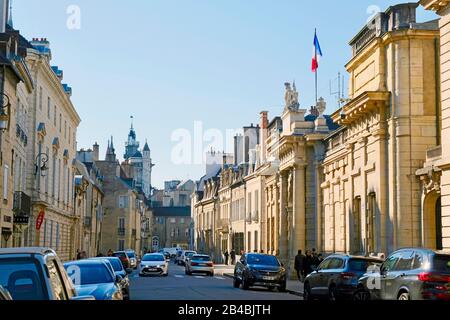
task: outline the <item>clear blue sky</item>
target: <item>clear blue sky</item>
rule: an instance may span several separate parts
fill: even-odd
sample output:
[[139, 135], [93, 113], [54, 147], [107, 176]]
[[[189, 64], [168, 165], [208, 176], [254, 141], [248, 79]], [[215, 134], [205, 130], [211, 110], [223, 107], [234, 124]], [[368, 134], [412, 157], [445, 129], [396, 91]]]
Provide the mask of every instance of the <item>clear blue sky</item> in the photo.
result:
[[[174, 165], [171, 161], [171, 151], [175, 144], [170, 138], [174, 129], [185, 128], [193, 133], [194, 121], [203, 121], [203, 128], [232, 129], [258, 122], [260, 110], [268, 110], [271, 118], [280, 114], [283, 108], [284, 82], [296, 80], [302, 107], [309, 108], [314, 102], [314, 77], [310, 70], [314, 29], [317, 28], [324, 56], [319, 69], [320, 93], [328, 102], [327, 114], [336, 109], [336, 101], [329, 93], [329, 81], [337, 77], [339, 71], [344, 72], [344, 66], [350, 56], [348, 42], [362, 27], [369, 17], [374, 5], [384, 11], [388, 6], [400, 2], [385, 0], [302, 1], [298, 0], [138, 0], [14, 0], [13, 14], [15, 27], [28, 38], [45, 37], [50, 40], [53, 54], [52, 64], [64, 69], [64, 79], [73, 89], [73, 101], [82, 119], [78, 132], [79, 148], [87, 148], [98, 141], [103, 156], [109, 136], [114, 135], [117, 154], [122, 155], [130, 124], [130, 115], [134, 115], [138, 138], [142, 144], [148, 139], [154, 162], [154, 185], [162, 188], [164, 179], [198, 179], [203, 173], [203, 165]], [[68, 15], [66, 11], [69, 5], [78, 5], [81, 10], [81, 30], [69, 30], [66, 26]], [[418, 8], [418, 21], [434, 19], [435, 15]]]

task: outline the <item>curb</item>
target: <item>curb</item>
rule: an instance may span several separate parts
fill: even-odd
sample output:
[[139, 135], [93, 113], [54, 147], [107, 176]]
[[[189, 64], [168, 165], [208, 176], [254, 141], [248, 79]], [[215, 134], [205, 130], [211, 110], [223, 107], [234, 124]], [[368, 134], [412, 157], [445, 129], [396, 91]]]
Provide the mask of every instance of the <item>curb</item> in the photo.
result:
[[[297, 291], [286, 289], [286, 293], [287, 292], [294, 295], [298, 296], [303, 297], [303, 293]], [[223, 275], [224, 277], [233, 278], [234, 278], [234, 275], [233, 274], [225, 273]]]

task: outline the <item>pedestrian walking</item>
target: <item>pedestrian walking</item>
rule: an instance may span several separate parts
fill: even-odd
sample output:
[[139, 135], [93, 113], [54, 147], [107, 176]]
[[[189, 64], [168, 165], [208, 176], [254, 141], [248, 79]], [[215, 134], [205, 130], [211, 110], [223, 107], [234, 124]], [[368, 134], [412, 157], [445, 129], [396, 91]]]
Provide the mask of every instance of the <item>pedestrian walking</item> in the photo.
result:
[[236, 253], [234, 249], [232, 249], [230, 253], [231, 263], [233, 265], [237, 264], [236, 263]]
[[113, 251], [110, 249], [109, 248], [107, 255], [109, 257], [113, 256]]
[[298, 253], [296, 257], [295, 256], [294, 269], [296, 270], [299, 281], [303, 282], [304, 270], [304, 263], [305, 257], [302, 253], [302, 250], [298, 250]]
[[81, 260], [81, 253], [79, 249], [77, 249], [76, 261], [77, 260]]
[[303, 274], [305, 278], [311, 273], [312, 273], [313, 258], [312, 254], [310, 250], [306, 250], [306, 255], [304, 259], [303, 270]]
[[230, 254], [229, 253], [227, 249], [224, 253], [225, 263], [225, 265], [228, 265], [229, 259]]

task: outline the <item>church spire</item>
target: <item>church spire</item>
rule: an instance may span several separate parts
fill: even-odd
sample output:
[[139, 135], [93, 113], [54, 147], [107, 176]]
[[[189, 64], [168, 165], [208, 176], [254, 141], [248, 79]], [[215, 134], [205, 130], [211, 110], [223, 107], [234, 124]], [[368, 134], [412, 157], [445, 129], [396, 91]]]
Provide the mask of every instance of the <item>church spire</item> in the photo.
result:
[[13, 28], [13, 24], [12, 9], [12, 0], [9, 0], [9, 2], [10, 6], [9, 4], [8, 20], [7, 24], [12, 28]]

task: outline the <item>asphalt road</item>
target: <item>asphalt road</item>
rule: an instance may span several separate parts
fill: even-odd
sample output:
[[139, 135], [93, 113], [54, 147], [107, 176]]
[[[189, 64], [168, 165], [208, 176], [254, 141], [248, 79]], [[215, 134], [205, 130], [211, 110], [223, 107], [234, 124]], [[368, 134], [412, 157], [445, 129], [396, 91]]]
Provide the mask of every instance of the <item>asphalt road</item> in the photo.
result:
[[218, 276], [212, 277], [200, 275], [186, 276], [184, 267], [178, 266], [171, 262], [169, 266], [169, 277], [140, 277], [136, 271], [130, 275], [130, 295], [132, 300], [220, 300], [251, 300], [255, 301], [260, 300], [300, 300], [300, 297], [287, 293], [281, 293], [277, 291], [269, 291], [264, 288], [252, 288], [246, 291], [239, 289], [233, 288], [232, 279], [222, 276]]

